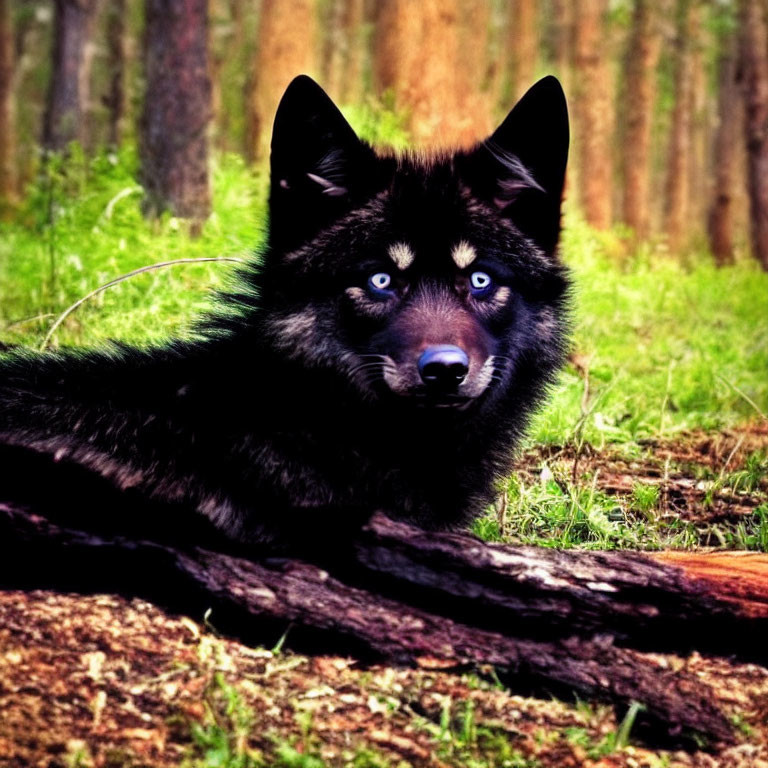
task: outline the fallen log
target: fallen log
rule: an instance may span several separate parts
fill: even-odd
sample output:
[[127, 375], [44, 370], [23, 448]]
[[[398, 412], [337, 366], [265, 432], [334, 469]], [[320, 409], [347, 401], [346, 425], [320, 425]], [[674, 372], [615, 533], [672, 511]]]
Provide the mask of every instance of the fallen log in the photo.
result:
[[[710, 689], [696, 677], [641, 652], [637, 648], [687, 651], [697, 638], [693, 633], [675, 634], [692, 621], [700, 633], [719, 634], [721, 626], [740, 627], [717, 647], [728, 654], [755, 656], [765, 631], [768, 608], [768, 557], [738, 558], [739, 571], [734, 577], [720, 555], [716, 567], [707, 567], [707, 557], [651, 556], [635, 553], [586, 553], [487, 545], [468, 535], [427, 533], [377, 514], [348, 546], [318, 555], [318, 563], [286, 558], [254, 559], [192, 545], [76, 529], [32, 513], [14, 504], [0, 504], [0, 585], [92, 592], [111, 591], [152, 600], [172, 611], [200, 616], [211, 607], [216, 628], [255, 643], [270, 644], [290, 625], [289, 644], [299, 650], [332, 651], [405, 663], [443, 666], [494, 665], [510, 686], [552, 690], [567, 689], [609, 700], [623, 708], [637, 700], [645, 706], [645, 718], [671, 734], [695, 731], [721, 744], [733, 740], [731, 725], [713, 702]], [[726, 594], [718, 594], [718, 587], [740, 586]], [[711, 639], [703, 635], [698, 638], [703, 648]], [[746, 641], [747, 629], [758, 638]]]
[[477, 625], [528, 637], [549, 638], [572, 634], [610, 633], [620, 645], [651, 650], [685, 653], [695, 650], [768, 663], [768, 555], [742, 552], [695, 553], [691, 552], [563, 551], [533, 547], [515, 547], [487, 544], [465, 534], [428, 533], [375, 514], [355, 545], [358, 562], [365, 568], [388, 576], [402, 584], [411, 584], [410, 601], [429, 605], [431, 611], [442, 611]]

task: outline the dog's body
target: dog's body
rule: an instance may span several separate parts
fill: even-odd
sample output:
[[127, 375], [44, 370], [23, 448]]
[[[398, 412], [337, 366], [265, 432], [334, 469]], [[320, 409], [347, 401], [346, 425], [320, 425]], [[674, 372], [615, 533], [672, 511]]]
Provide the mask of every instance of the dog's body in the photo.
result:
[[149, 498], [196, 508], [229, 535], [243, 541], [289, 538], [306, 526], [332, 536], [352, 518], [359, 521], [376, 508], [432, 528], [454, 528], [481, 512], [492, 498], [494, 480], [510, 471], [513, 447], [563, 359], [567, 280], [556, 254], [568, 137], [567, 116], [560, 86], [550, 77], [535, 86], [488, 141], [469, 151], [429, 158], [380, 156], [360, 140], [313, 81], [301, 77], [290, 86], [277, 113], [273, 138], [269, 241], [260, 266], [243, 271], [243, 292], [225, 297], [222, 313], [203, 322], [200, 341], [178, 342], [146, 351], [123, 347], [103, 351], [12, 355], [0, 364], [0, 442], [32, 449], [85, 467]]

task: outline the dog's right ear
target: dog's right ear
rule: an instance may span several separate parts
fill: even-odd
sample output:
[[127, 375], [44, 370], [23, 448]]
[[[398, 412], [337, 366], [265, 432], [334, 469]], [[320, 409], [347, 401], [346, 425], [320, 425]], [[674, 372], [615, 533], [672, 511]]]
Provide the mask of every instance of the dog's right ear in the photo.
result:
[[270, 239], [273, 247], [283, 251], [292, 249], [306, 241], [365, 197], [375, 156], [372, 149], [359, 139], [349, 124], [322, 88], [306, 75], [300, 75], [290, 83], [279, 104], [274, 123], [271, 148]]

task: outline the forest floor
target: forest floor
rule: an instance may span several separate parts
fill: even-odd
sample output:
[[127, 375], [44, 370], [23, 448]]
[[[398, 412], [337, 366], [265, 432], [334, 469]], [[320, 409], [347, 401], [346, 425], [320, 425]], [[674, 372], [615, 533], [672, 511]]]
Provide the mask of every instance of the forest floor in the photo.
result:
[[599, 451], [589, 444], [545, 445], [529, 449], [521, 458], [496, 511], [476, 524], [476, 532], [488, 539], [545, 546], [570, 547], [651, 549], [708, 548], [768, 551], [768, 422], [763, 421], [715, 431], [693, 430], [670, 437], [646, 438], [637, 443], [609, 444]]
[[[252, 648], [215, 634], [216, 617], [172, 617], [149, 603], [106, 595], [79, 596], [49, 592], [0, 592], [0, 766], [78, 767], [183, 766], [190, 768], [254, 768], [258, 766], [379, 768], [411, 765], [530, 768], [712, 766], [768, 768], [768, 668], [752, 664], [737, 664], [721, 658], [665, 656], [668, 666], [690, 671], [711, 687], [713, 699], [733, 723], [738, 744], [722, 748], [715, 744], [678, 744], [644, 728], [634, 712], [620, 713], [598, 702], [556, 700], [539, 690], [534, 698], [502, 687], [491, 669], [441, 669], [362, 665], [348, 658], [302, 656], [283, 649]], [[549, 541], [573, 543], [580, 527], [587, 547], [603, 524], [590, 523], [584, 493], [613, 501], [595, 508], [614, 510], [613, 546], [659, 546], [670, 539], [698, 547], [765, 548], [768, 473], [754, 461], [768, 448], [768, 423], [709, 433], [700, 431], [649, 442], [629, 457], [625, 445], [602, 450], [540, 447], [523, 454], [507, 505], [488, 516], [488, 527], [501, 524], [504, 540], [527, 541], [545, 535], [543, 518], [520, 523], [514, 511], [530, 501], [518, 490], [538, 488], [553, 498], [558, 487], [571, 512], [570, 521], [558, 529], [556, 514], [546, 519]], [[278, 636], [264, 641], [282, 645]]]

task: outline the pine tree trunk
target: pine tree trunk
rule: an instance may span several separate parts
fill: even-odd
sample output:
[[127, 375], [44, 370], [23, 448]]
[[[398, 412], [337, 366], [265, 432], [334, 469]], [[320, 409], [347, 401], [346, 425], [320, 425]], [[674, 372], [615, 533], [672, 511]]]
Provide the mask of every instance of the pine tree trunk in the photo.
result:
[[0, 202], [12, 202], [16, 200], [17, 194], [16, 139], [14, 81], [14, 43], [10, 5], [10, 0], [0, 0]]
[[718, 122], [714, 142], [714, 183], [708, 225], [710, 248], [718, 266], [732, 264], [734, 260], [733, 225], [733, 204], [737, 156], [736, 149], [741, 135], [743, 120], [743, 104], [736, 81], [737, 64], [734, 35], [726, 43], [719, 62], [718, 85]]
[[537, 5], [536, 0], [510, 0], [509, 7], [510, 21], [508, 31], [510, 37], [506, 44], [511, 47], [510, 76], [512, 101], [519, 99], [533, 83], [535, 77], [538, 48], [538, 32]]
[[574, 38], [575, 140], [578, 149], [580, 200], [586, 219], [590, 225], [600, 229], [608, 228], [612, 222], [612, 184], [613, 180], [612, 145], [614, 119], [613, 114], [613, 86], [607, 59], [604, 55], [607, 0], [576, 0]]
[[86, 49], [91, 34], [96, 7], [96, 0], [55, 0], [54, 35], [52, 70], [49, 83], [43, 131], [43, 144], [47, 149], [57, 151], [65, 149], [70, 142], [75, 141], [85, 144], [87, 137], [84, 116], [89, 94], [90, 62]]
[[[489, 76], [489, 53], [491, 21], [491, 3], [487, 0], [465, 0], [460, 4], [459, 29], [459, 48], [463, 51], [471, 51], [473, 55], [467, 55], [457, 68], [458, 106], [466, 126], [466, 132], [456, 138], [461, 145], [484, 139], [494, 128], [492, 111], [493, 91]], [[511, 103], [503, 107], [511, 108]]]
[[280, 97], [291, 80], [299, 74], [315, 75], [316, 17], [315, 0], [263, 0], [256, 50], [252, 64], [249, 83], [247, 87], [247, 155], [250, 162], [267, 156], [271, 126]]
[[208, 74], [207, 49], [207, 0], [146, 0], [145, 54], [146, 94], [141, 123], [141, 175], [146, 194], [145, 208], [150, 215], [169, 209], [173, 215], [199, 222], [209, 216], [211, 203], [208, 168], [208, 142], [207, 131], [211, 109], [211, 89]]
[[746, 113], [746, 136], [750, 214], [751, 249], [754, 257], [758, 259], [764, 269], [768, 272], [768, 34], [766, 30], [766, 13], [761, 0], [741, 0], [741, 61]]
[[344, 11], [342, 17], [342, 26], [344, 30], [343, 43], [344, 47], [342, 61], [339, 98], [343, 104], [360, 102], [363, 86], [364, 44], [363, 26], [364, 20], [364, 0], [344, 0]]
[[690, 138], [691, 156], [688, 179], [689, 187], [689, 233], [696, 238], [704, 234], [703, 224], [706, 222], [708, 206], [707, 190], [713, 173], [711, 149], [713, 143], [709, 97], [708, 99], [709, 81], [708, 63], [705, 59], [705, 45], [713, 42], [707, 39], [708, 31], [704, 25], [700, 23], [696, 31], [699, 39], [692, 39], [691, 64], [691, 103]]
[[320, 30], [323, 37], [320, 67], [320, 81], [323, 87], [332, 99], [338, 102], [340, 99], [341, 81], [345, 32], [342, 19], [345, 8], [345, 0], [327, 0], [323, 23]]
[[638, 240], [649, 236], [650, 225], [651, 134], [656, 87], [656, 68], [660, 51], [660, 38], [654, 0], [636, 0], [625, 66], [625, 85], [624, 106], [626, 118], [625, 137], [623, 143], [624, 177], [623, 200], [623, 221], [632, 228]]
[[552, 59], [552, 64], [556, 73], [562, 84], [567, 95], [570, 90], [571, 76], [571, 63], [573, 59], [574, 17], [573, 19], [574, 9], [571, 0], [552, 0], [551, 11], [551, 17], [549, 21], [549, 34], [551, 43]]
[[693, 0], [677, 0], [677, 26], [674, 69], [675, 97], [668, 148], [665, 189], [665, 204], [664, 227], [670, 249], [673, 253], [685, 246], [688, 234], [690, 206], [689, 193], [689, 181], [691, 157], [691, 129], [693, 92], [693, 61], [691, 47], [698, 33], [698, 8]]
[[464, 116], [460, 115], [456, 71], [459, 54], [459, 10], [457, 0], [424, 0], [417, 4], [404, 0], [391, 0], [380, 5], [376, 22], [375, 77], [379, 94], [391, 89], [394, 94], [397, 108], [408, 116], [408, 126], [415, 142], [422, 145], [435, 144], [454, 144], [464, 131]]
[[222, 124], [224, 117], [222, 106], [222, 67], [227, 55], [232, 55], [232, 51], [228, 48], [227, 41], [221, 40], [220, 28], [226, 26], [229, 9], [224, 6], [223, 0], [208, 0], [208, 47], [209, 78], [211, 85], [211, 116], [209, 132], [211, 143], [219, 149], [223, 148], [223, 135]]
[[120, 147], [123, 136], [127, 100], [126, 87], [127, 38], [126, 19], [126, 0], [110, 0], [107, 11], [107, 64], [109, 75], [109, 86], [105, 101], [109, 113], [107, 141], [111, 147]]
[[[490, 9], [482, 2], [465, 4], [452, 0], [426, 0], [417, 4], [408, 0], [392, 0], [377, 6], [374, 53], [374, 80], [378, 94], [394, 92], [396, 106], [409, 118], [409, 128], [416, 144], [425, 145], [462, 146], [483, 138], [489, 125], [489, 100], [483, 97], [475, 103], [469, 95], [483, 90], [485, 76], [472, 73], [486, 73]], [[469, 18], [474, 13], [481, 13], [481, 19]]]

